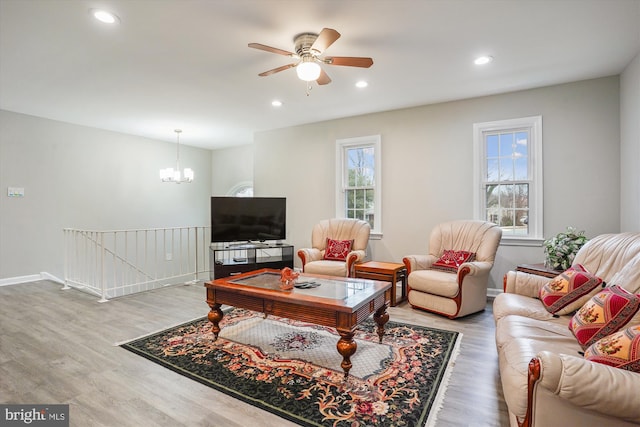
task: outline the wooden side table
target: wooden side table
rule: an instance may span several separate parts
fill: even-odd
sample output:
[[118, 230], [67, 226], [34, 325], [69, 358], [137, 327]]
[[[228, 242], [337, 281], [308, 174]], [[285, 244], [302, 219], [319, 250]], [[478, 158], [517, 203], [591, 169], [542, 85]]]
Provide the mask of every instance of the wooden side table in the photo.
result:
[[531, 274], [533, 274], [549, 278], [554, 278], [562, 272], [562, 271], [552, 269], [545, 267], [544, 263], [540, 263], [536, 264], [521, 264], [517, 266], [516, 271], [519, 271]]
[[[363, 263], [356, 264], [354, 268], [354, 273], [356, 278], [360, 278], [374, 280], [392, 282], [391, 302], [391, 306], [396, 306], [397, 303], [404, 301], [407, 297], [407, 271], [404, 264], [396, 263], [371, 261]], [[397, 282], [401, 280], [401, 293], [400, 298], [397, 298]]]

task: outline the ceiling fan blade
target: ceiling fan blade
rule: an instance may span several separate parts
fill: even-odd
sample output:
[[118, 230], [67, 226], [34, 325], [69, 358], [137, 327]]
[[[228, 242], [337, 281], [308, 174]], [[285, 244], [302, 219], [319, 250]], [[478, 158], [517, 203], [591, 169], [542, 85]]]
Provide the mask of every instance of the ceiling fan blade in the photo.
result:
[[340, 33], [333, 29], [328, 28], [324, 28], [320, 33], [317, 38], [312, 45], [310, 49], [311, 51], [315, 51], [320, 54], [336, 41], [340, 37]]
[[263, 76], [261, 77], [268, 76], [294, 67], [298, 64], [293, 63], [292, 64], [288, 64], [283, 66], [272, 69], [259, 74], [259, 76]]
[[291, 52], [276, 48], [268, 46], [258, 43], [250, 43], [249, 42], [248, 47], [257, 49], [272, 53], [280, 54], [281, 55], [293, 57], [297, 55]]
[[324, 62], [330, 65], [349, 66], [357, 67], [368, 68], [373, 64], [372, 58], [362, 57], [324, 57]]
[[327, 75], [325, 71], [321, 69], [321, 72], [319, 77], [316, 81], [318, 85], [325, 85], [330, 83], [331, 81], [330, 77]]

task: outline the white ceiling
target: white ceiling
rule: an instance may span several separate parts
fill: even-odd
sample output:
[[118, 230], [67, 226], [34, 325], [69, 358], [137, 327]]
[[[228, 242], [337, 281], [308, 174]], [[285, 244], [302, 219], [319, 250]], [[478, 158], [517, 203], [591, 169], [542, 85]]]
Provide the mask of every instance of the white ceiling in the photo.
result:
[[[369, 113], [619, 74], [640, 50], [640, 0], [181, 0], [0, 0], [0, 109], [168, 141], [175, 141], [174, 128], [182, 128], [181, 143], [211, 149], [253, 142], [253, 132]], [[324, 27], [337, 29], [343, 36], [325, 51], [329, 56], [366, 56], [375, 59], [370, 69], [333, 66], [323, 67], [334, 82], [325, 86], [314, 85], [309, 97], [294, 68], [265, 78], [257, 74], [293, 61], [287, 57], [248, 48], [247, 43], [254, 42], [293, 51], [293, 36], [302, 32], [318, 32]], [[92, 19], [89, 8], [106, 8], [121, 18], [120, 25], [108, 26]], [[496, 61], [482, 68], [471, 62], [479, 54], [493, 55]], [[353, 84], [364, 78], [370, 87], [358, 90]], [[276, 110], [270, 103], [277, 98], [285, 104]]]

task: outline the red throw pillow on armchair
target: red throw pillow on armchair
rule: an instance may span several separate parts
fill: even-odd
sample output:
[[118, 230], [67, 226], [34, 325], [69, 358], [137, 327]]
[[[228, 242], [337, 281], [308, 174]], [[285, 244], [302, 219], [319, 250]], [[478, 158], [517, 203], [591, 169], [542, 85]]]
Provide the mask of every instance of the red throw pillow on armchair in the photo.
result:
[[475, 253], [470, 252], [466, 251], [444, 250], [443, 254], [437, 261], [432, 264], [431, 268], [455, 273], [458, 269], [459, 265], [465, 262], [469, 262], [475, 260]]
[[334, 240], [327, 237], [327, 243], [324, 256], [324, 260], [346, 261], [347, 255], [351, 252], [354, 240]]

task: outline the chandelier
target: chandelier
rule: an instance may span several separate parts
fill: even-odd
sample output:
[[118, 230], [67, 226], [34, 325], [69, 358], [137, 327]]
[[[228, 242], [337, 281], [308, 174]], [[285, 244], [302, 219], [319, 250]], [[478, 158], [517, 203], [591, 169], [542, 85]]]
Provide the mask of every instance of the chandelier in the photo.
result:
[[176, 168], [168, 168], [160, 170], [160, 177], [162, 182], [171, 182], [179, 184], [183, 182], [187, 182], [188, 183], [192, 182], [194, 178], [194, 174], [193, 170], [189, 168], [185, 168], [183, 173], [181, 173], [180, 168], [179, 160], [180, 150], [180, 142], [179, 140], [182, 130], [178, 129], [174, 129], [177, 135], [177, 147], [176, 164]]

